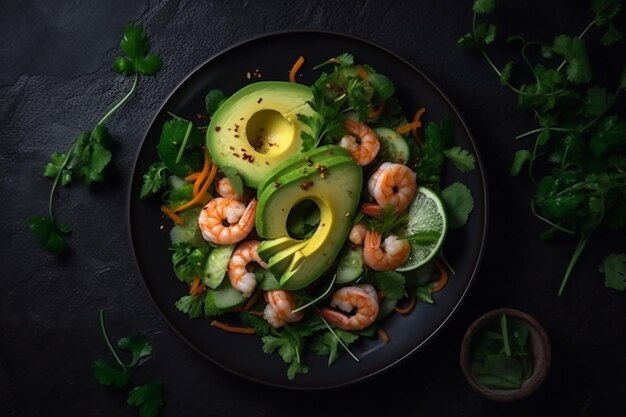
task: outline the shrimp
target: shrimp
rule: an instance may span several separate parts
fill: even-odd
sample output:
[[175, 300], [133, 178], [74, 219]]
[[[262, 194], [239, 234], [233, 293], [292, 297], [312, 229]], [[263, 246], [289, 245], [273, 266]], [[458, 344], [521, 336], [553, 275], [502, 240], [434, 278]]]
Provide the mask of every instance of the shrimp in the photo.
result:
[[363, 256], [365, 264], [377, 271], [383, 271], [395, 269], [404, 264], [407, 260], [410, 254], [410, 245], [408, 241], [403, 239], [399, 239], [394, 235], [390, 235], [381, 243], [381, 237], [380, 233], [372, 231], [367, 231], [365, 236], [364, 245]]
[[374, 173], [368, 181], [368, 191], [374, 198], [381, 207], [392, 205], [398, 214], [405, 210], [411, 203], [417, 191], [417, 186], [416, 173], [405, 165], [396, 163], [384, 162]]
[[216, 186], [216, 190], [218, 194], [222, 197], [227, 198], [231, 198], [240, 201], [244, 198], [244, 195], [239, 195], [233, 186], [231, 182], [228, 177], [223, 177], [217, 182]]
[[[344, 330], [361, 330], [372, 324], [375, 320], [379, 311], [379, 305], [377, 293], [373, 286], [369, 284], [360, 284], [341, 288], [334, 293], [331, 302], [331, 306], [339, 309], [342, 312], [328, 308], [320, 309], [320, 315], [331, 323]], [[355, 314], [349, 316], [345, 313], [349, 313], [355, 309]]]
[[257, 202], [254, 198], [246, 207], [243, 203], [231, 198], [218, 197], [210, 201], [201, 211], [198, 221], [201, 232], [204, 239], [213, 243], [220, 245], [230, 245], [238, 242], [244, 239], [250, 232], [254, 226], [255, 213]]
[[353, 225], [349, 234], [349, 239], [353, 244], [358, 246], [363, 245], [364, 240], [367, 229], [364, 223], [360, 222]]
[[344, 136], [340, 141], [339, 145], [348, 151], [353, 159], [361, 166], [365, 166], [374, 160], [380, 149], [380, 143], [378, 135], [371, 128], [364, 124], [353, 120], [348, 119], [344, 122], [344, 126], [349, 134]]
[[248, 271], [247, 267], [251, 262], [255, 262], [264, 269], [268, 269], [268, 265], [258, 256], [257, 249], [260, 242], [256, 240], [250, 240], [240, 244], [233, 252], [227, 267], [228, 275], [232, 287], [241, 292], [244, 297], [250, 297], [255, 288], [257, 283], [254, 273]]
[[302, 319], [305, 314], [301, 311], [294, 313], [292, 312], [296, 307], [295, 299], [291, 293], [283, 290], [272, 290], [264, 293], [264, 297], [268, 304], [266, 306], [263, 313], [263, 318], [275, 328], [281, 327], [288, 323], [296, 322]]

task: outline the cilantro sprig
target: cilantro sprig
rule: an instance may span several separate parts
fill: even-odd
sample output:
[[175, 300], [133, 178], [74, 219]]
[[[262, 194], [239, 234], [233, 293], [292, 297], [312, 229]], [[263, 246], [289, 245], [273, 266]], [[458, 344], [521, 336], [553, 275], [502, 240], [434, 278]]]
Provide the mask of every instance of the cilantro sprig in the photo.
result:
[[[82, 131], [66, 153], [54, 152], [45, 166], [43, 175], [53, 180], [48, 199], [48, 214], [44, 216], [32, 216], [28, 218], [28, 225], [35, 235], [36, 240], [44, 250], [59, 254], [67, 252], [68, 246], [65, 238], [71, 231], [70, 226], [57, 221], [54, 215], [53, 202], [58, 185], [67, 186], [77, 180], [87, 186], [104, 181], [105, 177], [105, 171], [112, 159], [112, 138], [106, 126], [108, 121], [135, 93], [140, 75], [154, 75], [162, 68], [162, 60], [158, 55], [148, 54], [150, 46], [147, 36], [141, 26], [129, 25], [125, 29], [120, 45], [123, 55], [116, 58], [113, 64], [113, 70], [124, 76], [133, 76], [133, 81], [130, 89], [126, 95], [113, 105], [95, 125], [93, 129]], [[152, 188], [156, 188], [156, 182]]]
[[[507, 43], [520, 46], [521, 63], [511, 61], [499, 66], [488, 51], [496, 41], [498, 29], [495, 25], [477, 21], [495, 10], [495, 0], [474, 0], [471, 31], [458, 40], [459, 46], [476, 50], [483, 56], [502, 84], [517, 95], [519, 108], [533, 115], [538, 127], [517, 135], [515, 139], [534, 138], [534, 142], [514, 154], [511, 169], [511, 175], [517, 175], [526, 170], [528, 178], [536, 187], [530, 202], [532, 214], [549, 227], [540, 237], [548, 240], [558, 232], [578, 237], [578, 243], [566, 268], [558, 292], [561, 296], [578, 259], [595, 231], [601, 228], [622, 229], [626, 227], [626, 120], [612, 112], [621, 92], [626, 89], [626, 61], [622, 59], [623, 71], [613, 87], [593, 84], [593, 67], [587, 51], [586, 35], [592, 30], [604, 31], [599, 43], [604, 46], [623, 41], [624, 37], [611, 20], [621, 11], [621, 0], [591, 0], [590, 7], [593, 16], [589, 24], [577, 35], [561, 34], [548, 43], [527, 40], [524, 36], [509, 36]], [[532, 62], [529, 50], [535, 48], [541, 57]], [[514, 79], [518, 78], [533, 80], [514, 86]]]
[[[102, 335], [117, 365], [113, 366], [107, 361], [103, 359], [97, 359], [92, 364], [92, 372], [97, 381], [104, 386], [120, 389], [128, 386], [132, 377], [132, 371], [149, 359], [152, 354], [152, 346], [144, 335], [139, 334], [128, 337], [123, 337], [118, 340], [117, 346], [120, 350], [125, 351], [131, 356], [129, 362], [124, 362], [112, 344], [107, 333], [104, 318], [104, 311], [100, 310], [99, 318]], [[138, 407], [139, 417], [156, 417], [164, 403], [164, 386], [160, 380], [152, 380], [145, 384], [133, 387], [129, 392], [127, 401], [129, 405], [134, 405]]]

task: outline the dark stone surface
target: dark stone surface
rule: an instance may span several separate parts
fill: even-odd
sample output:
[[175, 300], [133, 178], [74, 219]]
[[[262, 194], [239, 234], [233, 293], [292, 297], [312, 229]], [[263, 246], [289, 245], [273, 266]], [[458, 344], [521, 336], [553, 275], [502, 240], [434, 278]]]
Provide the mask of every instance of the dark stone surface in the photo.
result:
[[[157, 376], [168, 388], [163, 415], [314, 416], [336, 414], [339, 409], [350, 415], [403, 415], [516, 416], [539, 415], [618, 416], [626, 410], [626, 306], [624, 294], [605, 288], [597, 267], [607, 253], [625, 251], [624, 234], [606, 233], [595, 235], [575, 271], [564, 297], [555, 296], [561, 275], [575, 242], [563, 239], [543, 243], [537, 237], [542, 228], [528, 210], [529, 184], [508, 174], [512, 154], [518, 145], [512, 137], [534, 126], [530, 118], [517, 111], [515, 97], [500, 86], [497, 79], [480, 57], [455, 48], [455, 40], [469, 29], [471, 7], [466, 1], [328, 2], [317, 1], [215, 2], [157, 1], [57, 2], [12, 0], [0, 4], [0, 130], [3, 142], [0, 148], [0, 213], [2, 221], [0, 300], [0, 415], [134, 416], [137, 412], [126, 404], [124, 393], [100, 387], [91, 375], [90, 361], [109, 355], [98, 328], [97, 310], [105, 308], [112, 338], [143, 331], [154, 343], [155, 355], [136, 375], [135, 384]], [[213, 54], [234, 43], [266, 32], [298, 28], [319, 28], [346, 32], [388, 47], [421, 69], [445, 90], [469, 123], [484, 156], [491, 193], [490, 233], [483, 265], [471, 292], [450, 324], [422, 351], [395, 369], [365, 383], [334, 391], [310, 393], [284, 391], [247, 382], [213, 366], [176, 337], [153, 306], [135, 268], [126, 231], [126, 199], [132, 160], [158, 105], [187, 73]], [[55, 201], [58, 218], [73, 225], [72, 255], [61, 261], [38, 249], [24, 221], [28, 215], [45, 213], [50, 182], [39, 174], [50, 153], [66, 149], [81, 129], [90, 128], [131, 83], [110, 71], [123, 24], [136, 21], [148, 28], [155, 51], [165, 58], [165, 69], [156, 77], [140, 84], [136, 97], [108, 123], [118, 147], [107, 183], [89, 190], [77, 186], [60, 191]], [[545, 327], [553, 343], [553, 367], [543, 387], [530, 398], [508, 405], [487, 401], [471, 390], [464, 380], [457, 360], [463, 332], [476, 317], [495, 307], [514, 307], [534, 315]], [[549, 39], [561, 32], [578, 33], [590, 20], [585, 2], [558, 1], [504, 3], [496, 15], [506, 33], [524, 32], [535, 38]], [[591, 52], [592, 57], [624, 56], [624, 45]], [[608, 66], [596, 72], [598, 79], [615, 74], [620, 68]]]

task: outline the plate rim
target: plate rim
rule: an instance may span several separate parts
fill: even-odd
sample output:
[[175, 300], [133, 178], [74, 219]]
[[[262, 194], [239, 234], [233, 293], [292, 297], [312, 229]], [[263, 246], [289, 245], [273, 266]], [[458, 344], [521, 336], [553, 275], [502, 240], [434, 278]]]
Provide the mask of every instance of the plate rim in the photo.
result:
[[[133, 261], [138, 277], [159, 315], [176, 335], [201, 356], [220, 369], [249, 381], [272, 387], [298, 391], [321, 391], [354, 385], [371, 379], [388, 371], [411, 357], [436, 337], [455, 315], [470, 291], [482, 263], [488, 234], [489, 202], [489, 188], [482, 157], [473, 134], [463, 116], [448, 96], [432, 79], [406, 59], [389, 49], [375, 42], [355, 35], [333, 30], [317, 29], [284, 29], [251, 36], [230, 45], [209, 56], [187, 73], [164, 98], [143, 132], [141, 140], [132, 159], [132, 169], [128, 184], [125, 209], [127, 238], [132, 252]], [[223, 55], [246, 44], [273, 37], [299, 34], [315, 34], [336, 36], [362, 43], [369, 47], [380, 50], [406, 65], [430, 84], [452, 110], [466, 133], [474, 151], [477, 167], [483, 190], [483, 198], [482, 235], [476, 261], [471, 272], [466, 286], [458, 299], [443, 321], [422, 341], [405, 353], [389, 363], [367, 374], [338, 383], [310, 386], [304, 386], [288, 383], [275, 383], [233, 369], [217, 361], [189, 340], [162, 311], [147, 283], [138, 259], [132, 232], [131, 211], [133, 204], [133, 184], [137, 177], [137, 167], [149, 133], [166, 106], [182, 86], [201, 69]]]

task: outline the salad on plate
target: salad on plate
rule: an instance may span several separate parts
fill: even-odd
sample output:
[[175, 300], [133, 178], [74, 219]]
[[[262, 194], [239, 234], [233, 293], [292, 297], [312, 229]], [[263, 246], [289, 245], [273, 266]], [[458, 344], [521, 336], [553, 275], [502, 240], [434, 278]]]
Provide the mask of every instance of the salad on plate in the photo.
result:
[[173, 272], [184, 285], [173, 301], [179, 311], [193, 319], [208, 317], [211, 325], [228, 332], [258, 335], [263, 352], [280, 355], [287, 364], [287, 378], [310, 371], [302, 356], [307, 349], [328, 357], [329, 366], [344, 352], [357, 361], [361, 360], [349, 348], [361, 338], [377, 338], [383, 343], [394, 343], [384, 330], [387, 316], [411, 314], [417, 302], [434, 303], [433, 294], [443, 289], [453, 272], [442, 253], [449, 228], [462, 228], [473, 208], [473, 195], [461, 181], [442, 186], [443, 165], [450, 162], [463, 173], [474, 169], [475, 159], [470, 151], [454, 145], [454, 121], [450, 118], [423, 124], [428, 104], [418, 109], [404, 109], [397, 97], [393, 81], [365, 63], [357, 63], [352, 55], [346, 52], [312, 68], [320, 74], [311, 86], [296, 82], [304, 59], [300, 56], [289, 73], [289, 80], [260, 81], [248, 73], [249, 84], [229, 96], [216, 88], [206, 94], [206, 115], [211, 121], [205, 127], [175, 115], [163, 125], [157, 149], [159, 158], [144, 174], [141, 197], [160, 196], [162, 213], [171, 220], [170, 234]]

